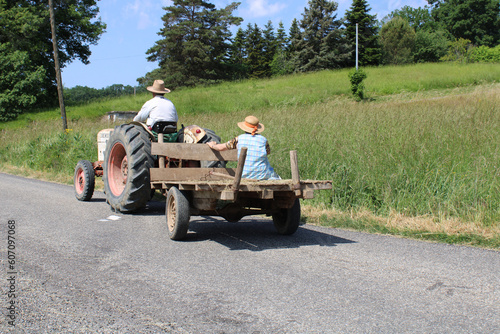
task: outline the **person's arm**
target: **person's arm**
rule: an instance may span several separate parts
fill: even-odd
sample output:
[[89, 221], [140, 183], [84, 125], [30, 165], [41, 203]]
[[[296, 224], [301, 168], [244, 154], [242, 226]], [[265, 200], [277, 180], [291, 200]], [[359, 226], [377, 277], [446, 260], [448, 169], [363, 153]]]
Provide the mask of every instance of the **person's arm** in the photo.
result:
[[223, 151], [228, 150], [237, 149], [238, 137], [236, 137], [225, 143], [217, 144], [214, 140], [206, 144], [213, 149], [219, 151]]
[[207, 145], [214, 150], [219, 151], [224, 151], [228, 149], [226, 145], [226, 143], [222, 143], [218, 144], [214, 141], [210, 141], [212, 142], [208, 142]]
[[149, 116], [150, 112], [150, 107], [149, 109], [148, 103], [145, 103], [139, 112], [134, 118], [133, 121], [141, 122], [145, 122]]

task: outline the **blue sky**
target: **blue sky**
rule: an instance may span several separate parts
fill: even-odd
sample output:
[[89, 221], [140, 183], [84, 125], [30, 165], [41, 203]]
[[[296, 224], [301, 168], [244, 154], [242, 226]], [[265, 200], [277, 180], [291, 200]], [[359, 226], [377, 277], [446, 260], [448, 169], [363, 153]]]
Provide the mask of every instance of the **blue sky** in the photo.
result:
[[[70, 88], [80, 85], [96, 88], [101, 88], [116, 84], [137, 86], [136, 79], [156, 68], [158, 64], [146, 61], [146, 51], [153, 46], [161, 38], [157, 34], [160, 30], [163, 23], [161, 19], [165, 12], [162, 8], [173, 3], [169, 0], [100, 0], [98, 4], [102, 21], [107, 24], [107, 28], [97, 45], [90, 46], [92, 54], [89, 65], [84, 65], [79, 61], [75, 61], [64, 68], [62, 74], [62, 80], [65, 87]], [[262, 28], [270, 19], [276, 29], [281, 20], [288, 31], [293, 18], [301, 19], [309, 0], [240, 0], [241, 4], [234, 15], [244, 18], [241, 27], [245, 28], [249, 23], [256, 24]], [[377, 14], [377, 18], [381, 19], [395, 9], [399, 9], [406, 5], [416, 8], [427, 5], [427, 0], [368, 0], [372, 15]], [[337, 17], [342, 17], [352, 4], [352, 0], [337, 0], [338, 6]], [[228, 0], [211, 0], [210, 2], [221, 8], [233, 2]]]

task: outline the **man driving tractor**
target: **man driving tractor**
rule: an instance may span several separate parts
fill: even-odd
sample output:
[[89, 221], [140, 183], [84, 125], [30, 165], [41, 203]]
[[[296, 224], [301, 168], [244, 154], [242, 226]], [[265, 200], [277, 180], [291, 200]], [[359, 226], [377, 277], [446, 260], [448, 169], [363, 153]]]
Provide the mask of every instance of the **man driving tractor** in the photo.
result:
[[153, 97], [144, 104], [138, 114], [134, 117], [133, 121], [141, 122], [145, 122], [148, 127], [153, 131], [158, 132], [154, 125], [158, 122], [168, 122], [171, 126], [175, 126], [177, 128], [178, 115], [175, 106], [171, 101], [164, 97], [164, 94], [169, 93], [169, 89], [165, 88], [164, 81], [160, 80], [155, 80], [152, 86], [147, 87], [147, 90], [152, 93]]

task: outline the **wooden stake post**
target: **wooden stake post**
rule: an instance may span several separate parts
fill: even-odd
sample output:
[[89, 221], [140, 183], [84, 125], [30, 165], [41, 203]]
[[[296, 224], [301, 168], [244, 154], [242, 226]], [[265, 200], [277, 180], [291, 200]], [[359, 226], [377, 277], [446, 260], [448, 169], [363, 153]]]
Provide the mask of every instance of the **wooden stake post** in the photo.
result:
[[292, 184], [295, 191], [296, 196], [300, 196], [301, 194], [301, 190], [299, 171], [298, 164], [297, 151], [293, 150], [294, 151], [290, 151], [291, 170], [292, 178]]
[[246, 159], [247, 151], [247, 147], [240, 148], [241, 149], [237, 167], [234, 181], [232, 187], [232, 188], [234, 192], [234, 200], [238, 199], [237, 198], [237, 195], [240, 184], [243, 171], [244, 164]]

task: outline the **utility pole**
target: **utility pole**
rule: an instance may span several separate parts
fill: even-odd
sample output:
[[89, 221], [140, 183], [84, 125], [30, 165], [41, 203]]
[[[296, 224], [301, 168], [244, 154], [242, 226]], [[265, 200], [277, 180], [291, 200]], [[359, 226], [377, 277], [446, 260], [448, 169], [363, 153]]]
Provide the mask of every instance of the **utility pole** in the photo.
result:
[[63, 96], [63, 91], [61, 73], [58, 54], [57, 40], [56, 37], [55, 17], [54, 13], [53, 0], [49, 0], [50, 21], [51, 27], [54, 56], [56, 76], [58, 94], [61, 113], [61, 117], [63, 126], [63, 131], [67, 131], [67, 123], [66, 114]]

